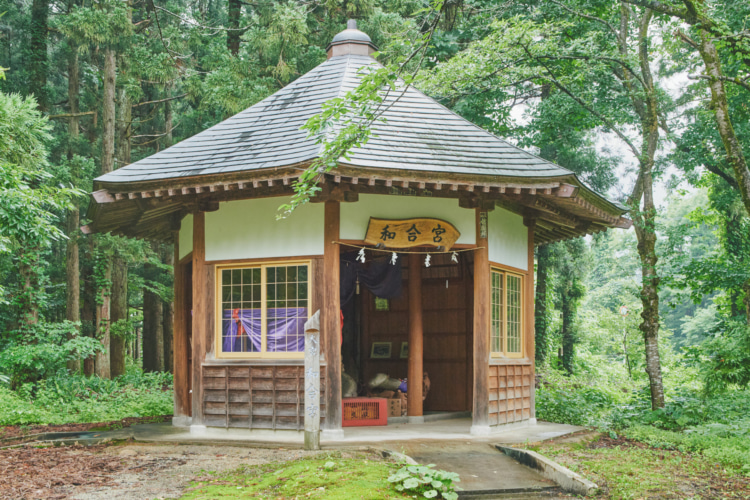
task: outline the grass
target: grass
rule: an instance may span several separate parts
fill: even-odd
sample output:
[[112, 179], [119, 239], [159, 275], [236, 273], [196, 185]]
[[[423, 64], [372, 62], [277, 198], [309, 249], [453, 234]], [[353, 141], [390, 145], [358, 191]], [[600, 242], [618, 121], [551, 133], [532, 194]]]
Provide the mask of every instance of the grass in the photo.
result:
[[592, 440], [569, 443], [550, 442], [531, 448], [575, 471], [600, 486], [599, 496], [603, 498], [626, 499], [665, 498], [750, 498], [750, 479], [735, 469], [725, 467], [700, 455], [676, 450], [667, 450], [655, 448], [643, 443], [623, 438], [614, 439], [607, 436], [600, 436]]
[[371, 456], [354, 458], [343, 458], [339, 453], [326, 456], [251, 467], [243, 467], [227, 473], [213, 474], [193, 483], [182, 499], [229, 499], [248, 498], [271, 499], [306, 499], [349, 500], [362, 499], [367, 500], [405, 498], [409, 497], [393, 490], [387, 479], [399, 466], [396, 464], [375, 459]]

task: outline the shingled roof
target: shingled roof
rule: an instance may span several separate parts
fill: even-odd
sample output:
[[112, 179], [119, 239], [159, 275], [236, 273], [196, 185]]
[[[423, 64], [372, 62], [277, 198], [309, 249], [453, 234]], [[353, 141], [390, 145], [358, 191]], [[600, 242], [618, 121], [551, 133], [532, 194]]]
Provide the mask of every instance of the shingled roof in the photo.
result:
[[[93, 231], [111, 231], [129, 235], [150, 237], [160, 234], [158, 220], [195, 203], [189, 196], [205, 199], [208, 192], [237, 190], [266, 181], [270, 189], [278, 179], [284, 181], [280, 192], [289, 192], [291, 181], [320, 155], [323, 146], [301, 129], [308, 119], [320, 113], [325, 102], [356, 88], [364, 73], [379, 64], [371, 55], [375, 48], [366, 34], [351, 26], [334, 38], [328, 49], [329, 59], [271, 96], [230, 118], [165, 150], [95, 179], [92, 207], [88, 215], [94, 221], [89, 229]], [[523, 150], [469, 122], [413, 87], [404, 91], [389, 92], [383, 121], [374, 123], [372, 136], [364, 147], [351, 150], [348, 160], [341, 159], [339, 168], [332, 173], [338, 183], [343, 175], [356, 185], [359, 178], [366, 179], [370, 187], [380, 183], [389, 188], [394, 181], [406, 188], [413, 181], [421, 188], [431, 181], [439, 191], [441, 183], [450, 184], [455, 191], [459, 183], [472, 193], [476, 185], [486, 193], [509, 194], [499, 204], [514, 205], [513, 195], [533, 196], [539, 190], [541, 198], [531, 200], [533, 210], [545, 210], [560, 219], [565, 213], [611, 227], [629, 223], [621, 218], [626, 209], [587, 188], [572, 172]], [[151, 205], [120, 203], [119, 213], [103, 210], [103, 204], [139, 199], [162, 198], [163, 206], [151, 199]], [[576, 230], [556, 229], [540, 241], [558, 239], [591, 232], [587, 226]], [[528, 208], [530, 200], [524, 197], [523, 201]]]
[[[311, 117], [321, 112], [322, 104], [355, 88], [360, 81], [363, 68], [377, 64], [370, 56], [350, 54], [331, 58], [271, 96], [230, 118], [165, 150], [97, 178], [100, 183], [136, 182], [277, 168], [313, 160], [320, 155], [322, 146], [300, 128]], [[353, 150], [347, 163], [352, 166], [439, 173], [486, 175], [508, 178], [553, 178], [572, 175], [570, 171], [533, 155], [491, 134], [452, 112], [413, 87], [409, 87], [403, 96], [398, 92], [391, 92], [384, 115], [386, 122], [375, 122], [372, 137], [364, 148]]]

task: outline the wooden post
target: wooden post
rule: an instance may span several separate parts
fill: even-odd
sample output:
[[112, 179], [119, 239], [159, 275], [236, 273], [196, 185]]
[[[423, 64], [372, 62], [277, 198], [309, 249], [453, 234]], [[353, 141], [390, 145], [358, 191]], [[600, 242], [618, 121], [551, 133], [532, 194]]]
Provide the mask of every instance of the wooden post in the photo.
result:
[[192, 425], [203, 425], [202, 369], [201, 365], [205, 357], [206, 320], [209, 306], [207, 299], [205, 259], [205, 213], [199, 211], [193, 215], [193, 277], [192, 346]]
[[407, 396], [407, 415], [410, 423], [423, 423], [423, 336], [422, 296], [421, 271], [421, 256], [417, 254], [409, 254], [408, 283], [409, 318], [408, 322], [409, 328], [409, 336]]
[[323, 288], [321, 311], [321, 326], [326, 366], [326, 384], [325, 391], [326, 415], [324, 428], [331, 437], [343, 437], [342, 422], [341, 363], [341, 355], [340, 294], [340, 252], [339, 245], [335, 243], [339, 240], [340, 216], [340, 203], [336, 201], [326, 201], [324, 211], [324, 237]]
[[490, 322], [490, 270], [488, 246], [488, 214], [486, 210], [477, 207], [476, 212], [476, 239], [477, 249], [474, 254], [474, 305], [473, 338], [474, 346], [473, 355], [474, 373], [472, 426], [471, 433], [480, 435], [489, 433], [489, 348]]
[[185, 309], [186, 305], [185, 294], [185, 273], [184, 264], [180, 264], [179, 231], [173, 231], [174, 251], [174, 352], [173, 358], [174, 362], [173, 370], [174, 376], [174, 412], [173, 425], [183, 425], [187, 423], [186, 419], [190, 416], [188, 386], [189, 388], [188, 378], [190, 374], [190, 370], [187, 364], [188, 354], [187, 325], [185, 324], [186, 314]]
[[525, 354], [531, 365], [530, 396], [530, 418], [532, 423], [536, 423], [535, 408], [535, 317], [534, 313], [535, 287], [534, 279], [536, 274], [534, 271], [534, 252], [535, 220], [532, 219], [524, 221], [528, 231], [528, 258], [525, 294], [526, 320], [526, 329]]

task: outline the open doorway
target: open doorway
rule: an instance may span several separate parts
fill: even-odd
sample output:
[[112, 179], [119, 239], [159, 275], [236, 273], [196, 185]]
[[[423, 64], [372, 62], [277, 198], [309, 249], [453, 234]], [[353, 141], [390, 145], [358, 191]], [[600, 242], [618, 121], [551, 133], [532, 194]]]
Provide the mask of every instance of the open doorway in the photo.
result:
[[[394, 379], [406, 379], [408, 370], [409, 310], [409, 259], [401, 253], [395, 266], [391, 264], [391, 253], [369, 255], [365, 265], [356, 261], [357, 252], [344, 252], [342, 256], [342, 280], [351, 279], [352, 271], [346, 267], [351, 266], [368, 275], [363, 280], [361, 275], [351, 294], [342, 292], [343, 331], [342, 358], [345, 372], [357, 381], [358, 397], [376, 393], [367, 384], [378, 374], [385, 374]], [[451, 261], [451, 254], [433, 254], [429, 267], [421, 266], [422, 309], [423, 313], [423, 371], [428, 374], [430, 388], [423, 402], [424, 415], [446, 412], [469, 412], [472, 408], [473, 368], [473, 256], [471, 252], [461, 253], [458, 262]]]

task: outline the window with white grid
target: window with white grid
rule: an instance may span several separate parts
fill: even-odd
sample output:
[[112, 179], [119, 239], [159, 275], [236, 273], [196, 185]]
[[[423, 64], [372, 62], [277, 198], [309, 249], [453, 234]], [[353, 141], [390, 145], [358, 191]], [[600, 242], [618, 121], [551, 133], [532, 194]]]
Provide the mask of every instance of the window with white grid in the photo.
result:
[[515, 274], [498, 269], [492, 269], [490, 287], [491, 285], [490, 347], [492, 355], [496, 357], [501, 356], [517, 358], [523, 356], [523, 277]]

